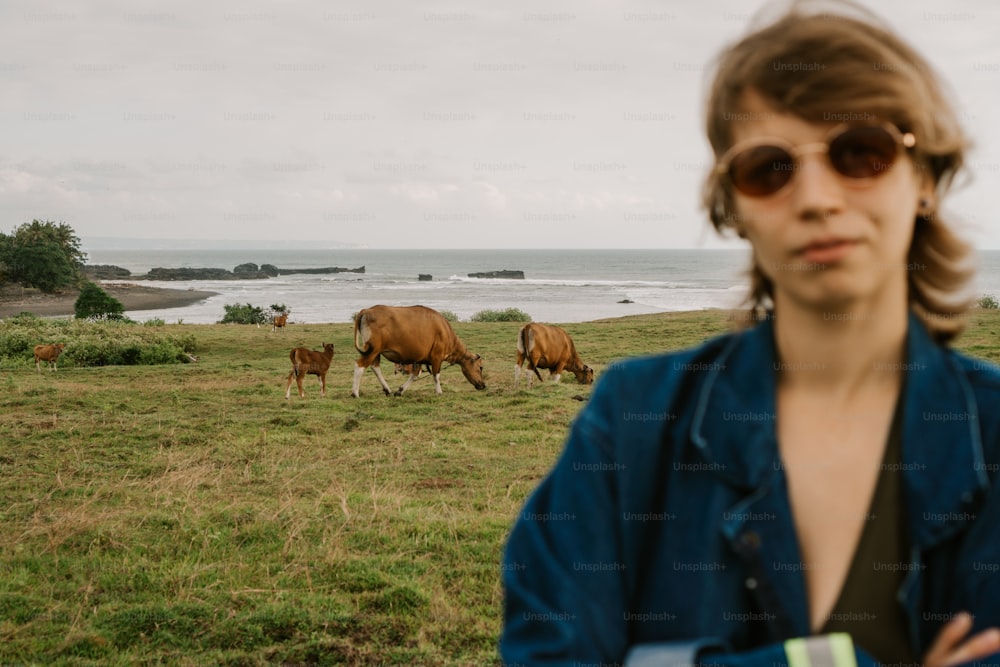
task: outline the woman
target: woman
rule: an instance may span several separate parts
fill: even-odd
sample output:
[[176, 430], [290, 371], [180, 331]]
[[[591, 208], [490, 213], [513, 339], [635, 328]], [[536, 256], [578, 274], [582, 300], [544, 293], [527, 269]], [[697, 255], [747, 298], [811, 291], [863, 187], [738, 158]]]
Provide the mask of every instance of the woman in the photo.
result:
[[611, 365], [573, 426], [562, 458], [528, 501], [511, 534], [503, 570], [507, 596], [501, 652], [508, 664], [575, 663], [701, 664], [806, 665], [826, 656], [837, 665], [878, 662], [943, 666], [975, 660], [1000, 661], [1000, 538], [1000, 494], [990, 492], [1000, 469], [1000, 371], [943, 347], [961, 328], [971, 251], [939, 217], [940, 202], [962, 162], [965, 139], [929, 66], [906, 44], [850, 4], [838, 15], [819, 14], [802, 5], [726, 50], [719, 61], [708, 103], [708, 136], [718, 161], [704, 190], [706, 205], [718, 230], [733, 229], [753, 247], [752, 328], [682, 352]]

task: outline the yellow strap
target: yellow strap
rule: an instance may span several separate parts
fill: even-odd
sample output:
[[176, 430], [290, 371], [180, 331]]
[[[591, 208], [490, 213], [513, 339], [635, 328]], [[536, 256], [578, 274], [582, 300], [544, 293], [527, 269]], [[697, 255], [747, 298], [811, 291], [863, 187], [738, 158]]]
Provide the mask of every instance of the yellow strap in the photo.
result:
[[789, 667], [811, 667], [811, 663], [806, 645], [806, 640], [803, 638], [794, 638], [796, 639], [787, 640], [784, 644], [785, 651]]
[[789, 667], [857, 667], [852, 638], [846, 633], [834, 633], [827, 635], [805, 638], [797, 638], [786, 641], [784, 647]]
[[830, 649], [833, 656], [835, 667], [857, 667], [856, 655], [854, 649], [852, 639], [848, 633], [834, 633], [829, 635]]

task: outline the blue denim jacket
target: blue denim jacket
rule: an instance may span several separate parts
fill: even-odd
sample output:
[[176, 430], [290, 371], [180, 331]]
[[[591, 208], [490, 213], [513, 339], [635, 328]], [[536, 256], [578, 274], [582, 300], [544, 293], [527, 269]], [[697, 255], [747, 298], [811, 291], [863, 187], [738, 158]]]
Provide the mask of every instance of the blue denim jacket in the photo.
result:
[[[693, 660], [696, 647], [719, 647], [701, 654], [702, 664], [785, 665], [782, 640], [809, 635], [808, 608], [799, 549], [775, 433], [776, 356], [771, 321], [749, 330], [716, 338], [693, 350], [611, 363], [572, 426], [564, 452], [523, 508], [510, 535], [502, 568], [506, 595], [500, 653], [508, 665], [622, 663], [631, 646], [663, 642]], [[1000, 624], [1000, 494], [990, 492], [1000, 469], [1000, 369], [935, 344], [913, 315], [908, 326], [901, 468], [912, 557], [898, 599], [906, 610], [914, 654], [923, 656], [941, 626], [962, 609], [974, 614], [976, 630]], [[875, 661], [858, 649], [859, 665]], [[978, 664], [1000, 663], [1000, 653]]]

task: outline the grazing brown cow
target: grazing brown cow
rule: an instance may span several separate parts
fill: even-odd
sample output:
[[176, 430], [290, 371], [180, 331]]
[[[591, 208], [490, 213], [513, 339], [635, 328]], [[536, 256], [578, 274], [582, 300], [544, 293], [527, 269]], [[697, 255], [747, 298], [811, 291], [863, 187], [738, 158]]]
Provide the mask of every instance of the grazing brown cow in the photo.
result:
[[393, 362], [410, 365], [410, 377], [394, 394], [401, 395], [418, 376], [422, 364], [428, 365], [435, 382], [435, 392], [441, 395], [440, 374], [442, 363], [459, 364], [466, 379], [478, 390], [485, 389], [482, 373], [482, 360], [479, 354], [471, 354], [454, 332], [448, 321], [438, 311], [422, 306], [397, 307], [378, 305], [358, 312], [355, 321], [355, 347], [362, 355], [356, 362], [351, 393], [355, 397], [359, 396], [361, 379], [366, 368], [371, 367], [387, 396], [392, 392], [380, 369], [380, 355]]
[[284, 313], [279, 315], [275, 315], [272, 319], [272, 332], [274, 332], [278, 329], [284, 330], [287, 324], [288, 313]]
[[[527, 361], [529, 370], [533, 370], [535, 375], [542, 381], [539, 369], [549, 369], [552, 382], [559, 382], [563, 371], [567, 370], [573, 373], [578, 381], [583, 384], [591, 384], [594, 379], [594, 371], [583, 363], [569, 334], [560, 327], [536, 323], [529, 323], [520, 329], [517, 342], [517, 359], [515, 369], [515, 390], [518, 386], [523, 363]], [[528, 374], [528, 387], [531, 388], [533, 377]]]
[[321, 394], [324, 398], [326, 394], [326, 383], [325, 379], [334, 353], [334, 343], [323, 343], [323, 352], [316, 351], [301, 347], [293, 348], [289, 355], [293, 367], [288, 377], [286, 385], [286, 400], [290, 398], [290, 389], [293, 378], [296, 380], [299, 394], [301, 398], [305, 397], [303, 386], [303, 380], [306, 375], [311, 374], [317, 375], [321, 386]]
[[36, 371], [40, 371], [40, 362], [45, 361], [49, 367], [50, 371], [55, 371], [58, 358], [65, 348], [65, 344], [60, 343], [54, 344], [42, 344], [34, 346], [34, 358], [36, 366]]

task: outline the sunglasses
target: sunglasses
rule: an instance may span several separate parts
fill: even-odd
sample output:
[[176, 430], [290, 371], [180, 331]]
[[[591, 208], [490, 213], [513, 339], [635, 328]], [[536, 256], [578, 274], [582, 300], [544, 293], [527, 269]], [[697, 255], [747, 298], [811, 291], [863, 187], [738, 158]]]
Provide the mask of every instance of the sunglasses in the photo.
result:
[[825, 141], [795, 146], [779, 138], [769, 137], [758, 137], [736, 144], [721, 157], [716, 168], [716, 174], [726, 178], [737, 191], [749, 197], [760, 198], [775, 195], [790, 183], [802, 156], [811, 153], [825, 153], [830, 164], [837, 173], [859, 185], [863, 181], [876, 178], [889, 170], [897, 159], [901, 147], [912, 148], [917, 141], [912, 133], [901, 133], [893, 124], [863, 126], [838, 125], [830, 130]]

